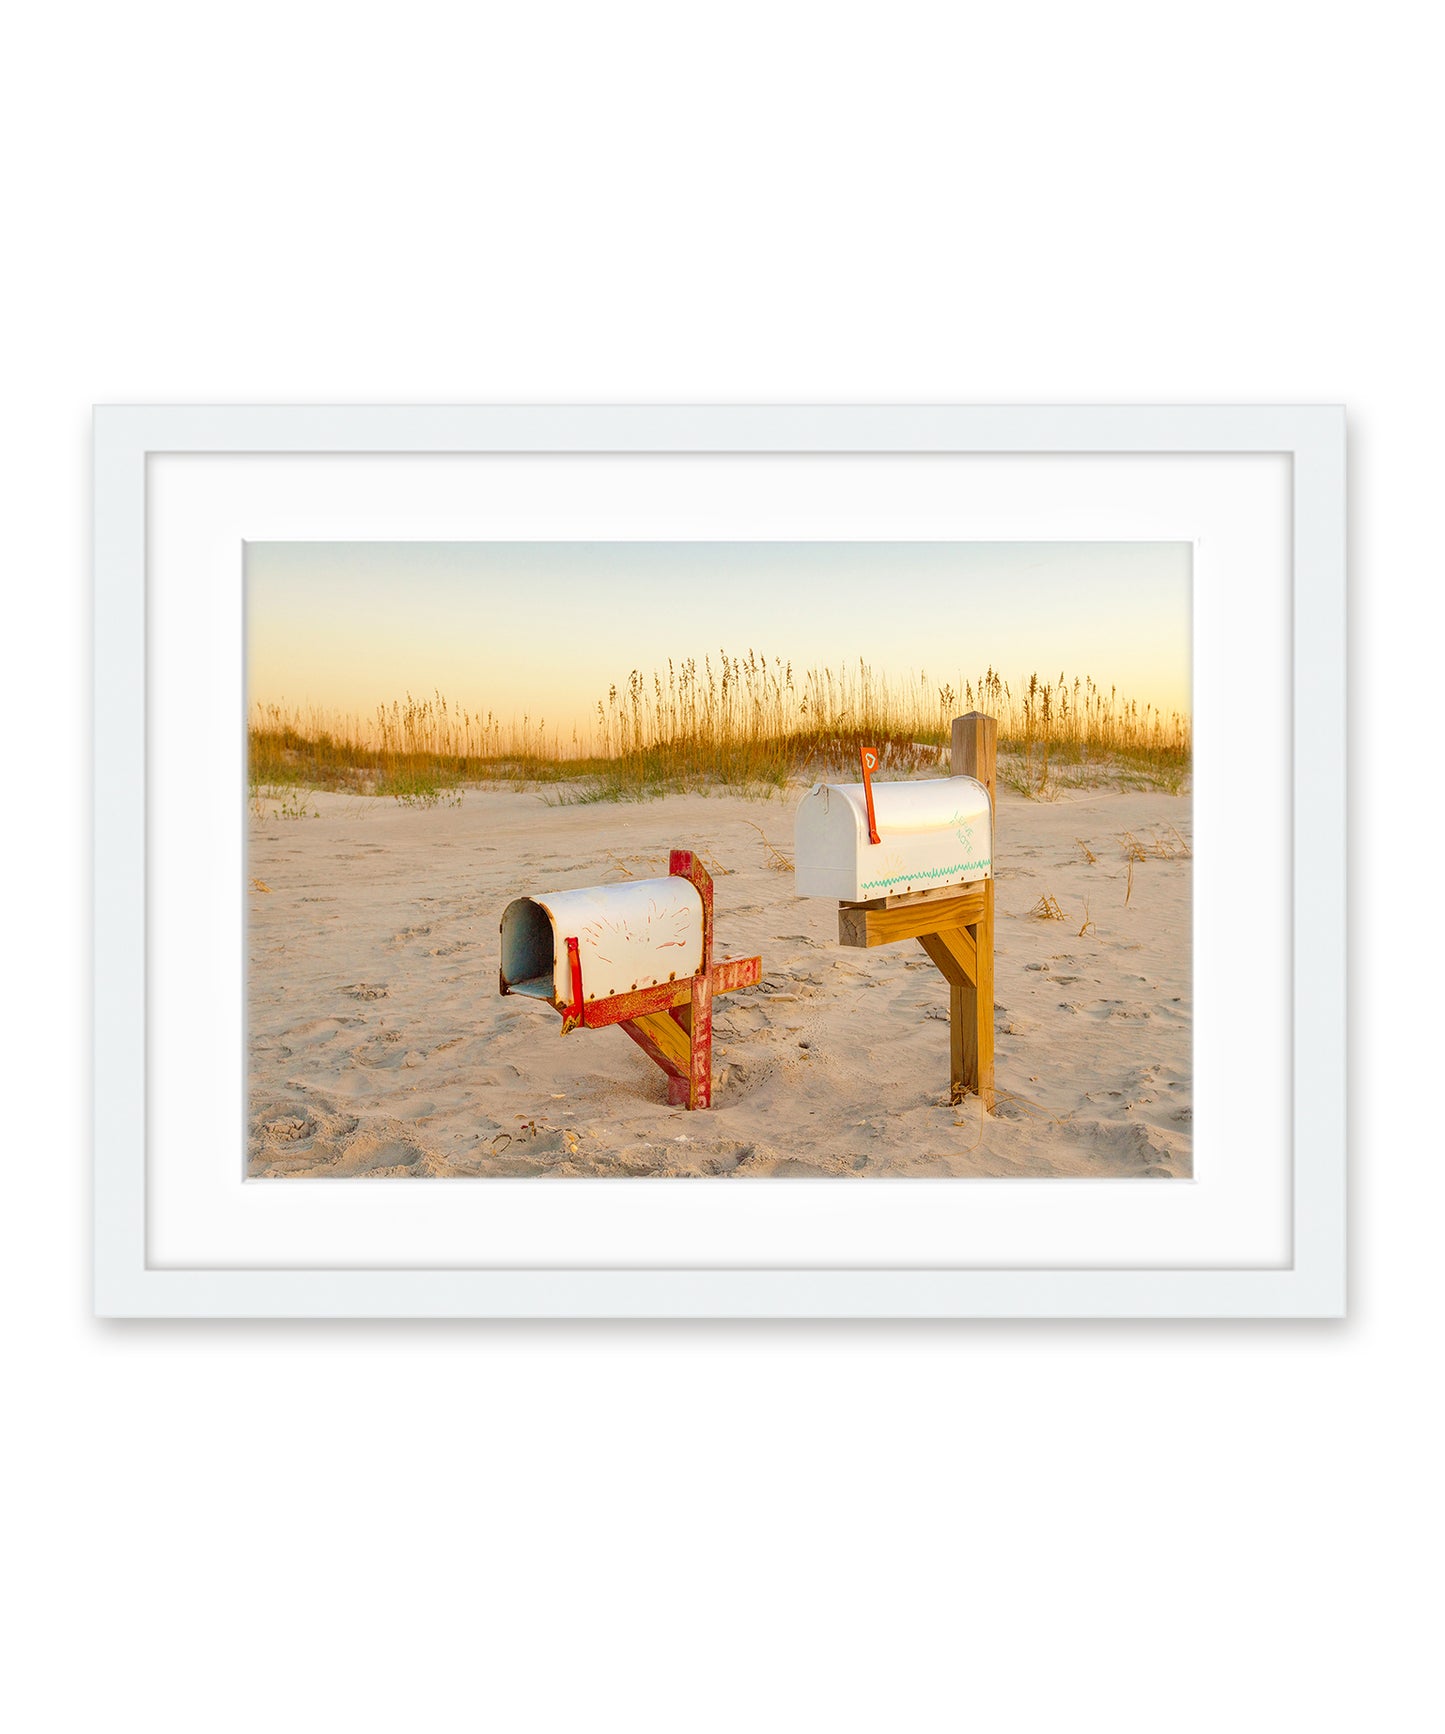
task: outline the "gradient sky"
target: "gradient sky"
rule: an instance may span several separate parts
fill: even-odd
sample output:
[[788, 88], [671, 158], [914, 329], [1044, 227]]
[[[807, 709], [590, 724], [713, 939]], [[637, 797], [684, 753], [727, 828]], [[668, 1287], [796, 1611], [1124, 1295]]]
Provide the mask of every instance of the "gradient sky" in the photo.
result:
[[1029, 677], [1086, 676], [1140, 703], [1189, 714], [1191, 546], [1187, 543], [292, 543], [247, 543], [245, 558], [249, 700], [370, 717], [380, 703], [439, 692], [458, 705], [511, 722], [527, 715], [562, 731], [587, 724], [610, 685], [707, 653], [777, 657], [799, 669], [856, 667], [860, 657], [891, 681], [926, 672], [934, 686], [974, 679], [990, 664], [1017, 689]]

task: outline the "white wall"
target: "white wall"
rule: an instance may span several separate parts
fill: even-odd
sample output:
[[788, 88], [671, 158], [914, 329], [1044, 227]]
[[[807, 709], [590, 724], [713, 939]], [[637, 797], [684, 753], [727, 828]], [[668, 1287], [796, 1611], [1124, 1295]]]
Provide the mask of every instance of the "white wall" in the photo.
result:
[[[2, 544], [7, 571], [3, 1230], [5, 1666], [0, 1701], [15, 1728], [348, 1728], [1347, 1728], [1422, 1726], [1438, 1620], [1441, 1175], [1437, 835], [1441, 340], [1437, 171], [1443, 139], [1431, 56], [1407, 6], [780, 7], [358, 7], [31, 6], [6, 26]], [[101, 1326], [88, 1317], [88, 444], [91, 401], [1345, 400], [1352, 414], [1354, 1065], [1353, 1308], [1343, 1327], [574, 1328]]]

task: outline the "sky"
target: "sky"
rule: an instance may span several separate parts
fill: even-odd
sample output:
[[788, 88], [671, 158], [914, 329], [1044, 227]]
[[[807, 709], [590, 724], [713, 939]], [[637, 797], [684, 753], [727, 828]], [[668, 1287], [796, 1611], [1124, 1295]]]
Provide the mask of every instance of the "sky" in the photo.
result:
[[250, 543], [245, 551], [249, 702], [370, 717], [379, 705], [440, 692], [456, 705], [506, 721], [546, 718], [549, 730], [586, 726], [610, 687], [692, 657], [757, 654], [802, 668], [856, 668], [860, 658], [892, 682], [927, 674], [933, 686], [962, 688], [991, 665], [1017, 690], [1034, 671], [1043, 679], [1089, 677], [1139, 704], [1190, 714], [1191, 546], [1187, 543], [584, 543]]

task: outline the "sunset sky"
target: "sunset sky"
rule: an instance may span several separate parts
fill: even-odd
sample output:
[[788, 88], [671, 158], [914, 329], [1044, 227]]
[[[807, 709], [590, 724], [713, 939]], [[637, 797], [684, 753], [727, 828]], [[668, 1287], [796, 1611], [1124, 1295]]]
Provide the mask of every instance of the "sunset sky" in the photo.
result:
[[1189, 714], [1191, 549], [1188, 543], [311, 543], [248, 543], [245, 557], [249, 701], [370, 716], [380, 704], [439, 691], [455, 704], [511, 722], [528, 715], [564, 732], [587, 724], [610, 686], [694, 656], [756, 652], [803, 669], [856, 667], [860, 657], [891, 682], [926, 675], [959, 691], [990, 664], [1017, 688], [1035, 671], [1043, 678], [1086, 676], [1130, 699]]

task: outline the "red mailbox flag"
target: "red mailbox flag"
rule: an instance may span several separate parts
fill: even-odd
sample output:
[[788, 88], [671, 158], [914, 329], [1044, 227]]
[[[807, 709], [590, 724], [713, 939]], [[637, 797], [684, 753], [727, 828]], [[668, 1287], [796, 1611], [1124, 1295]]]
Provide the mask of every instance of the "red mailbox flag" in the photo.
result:
[[864, 787], [868, 829], [870, 843], [876, 845], [880, 843], [880, 838], [877, 830], [871, 781], [871, 773], [877, 768], [878, 756], [875, 750], [865, 746], [861, 748], [862, 778]]

